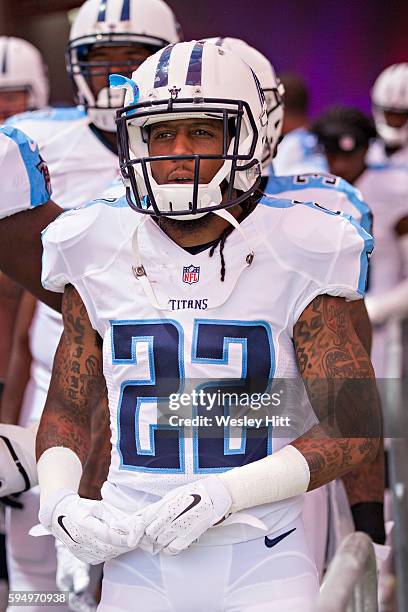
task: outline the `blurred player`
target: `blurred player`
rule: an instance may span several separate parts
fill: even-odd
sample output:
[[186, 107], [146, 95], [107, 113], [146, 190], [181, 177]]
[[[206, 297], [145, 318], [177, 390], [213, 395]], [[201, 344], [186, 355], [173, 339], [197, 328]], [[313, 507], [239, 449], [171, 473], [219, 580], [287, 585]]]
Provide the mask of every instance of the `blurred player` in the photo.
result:
[[[22, 39], [11, 37], [0, 37], [0, 123], [4, 122], [7, 118], [16, 113], [46, 107], [48, 100], [49, 86], [45, 67], [40, 53], [34, 46]], [[7, 369], [15, 317], [21, 289], [17, 284], [9, 280], [4, 274], [0, 273], [0, 328], [2, 336], [0, 355], [0, 397]]]
[[285, 74], [280, 77], [285, 90], [284, 99], [285, 111], [282, 130], [283, 139], [274, 160], [274, 170], [277, 175], [295, 175], [310, 172], [315, 172], [319, 173], [327, 171], [327, 166], [323, 157], [316, 148], [316, 138], [309, 130], [308, 108], [309, 104], [309, 94], [305, 83], [297, 74]]
[[[108, 73], [119, 71], [130, 74], [144, 59], [161, 47], [178, 40], [178, 25], [172, 12], [162, 0], [112, 0], [102, 3], [98, 0], [88, 0], [80, 9], [72, 26], [67, 53], [67, 68], [73, 84], [80, 107], [69, 109], [49, 109], [16, 117], [11, 122], [39, 142], [41, 153], [46, 157], [53, 182], [55, 199], [62, 208], [70, 208], [80, 205], [101, 194], [118, 176], [116, 147], [115, 110], [123, 104], [124, 96], [109, 92]], [[8, 392], [2, 407], [4, 421], [25, 425], [29, 422], [38, 422], [44, 405], [50, 379], [53, 358], [62, 330], [62, 324], [59, 315], [40, 303], [35, 304], [30, 296], [26, 295], [20, 311], [20, 319], [15, 343], [14, 362], [27, 367], [10, 367], [8, 379]], [[16, 559], [14, 590], [24, 590], [23, 582], [29, 580], [28, 551], [32, 550], [31, 568], [35, 566], [37, 586], [39, 589], [38, 562], [41, 557], [44, 576], [52, 580], [55, 573], [55, 555], [50, 540], [48, 554], [49, 568], [45, 562], [45, 552], [28, 534], [28, 530], [35, 524], [39, 501], [37, 493], [32, 491], [22, 496], [27, 509], [24, 514], [10, 511], [10, 558]], [[72, 590], [84, 591], [84, 581], [78, 580], [78, 588]], [[42, 583], [41, 590], [53, 590], [50, 586]], [[18, 556], [21, 550], [26, 551], [23, 559]], [[17, 574], [21, 580], [17, 585]]]
[[[31, 109], [43, 108], [48, 102], [49, 85], [45, 67], [40, 52], [30, 43], [22, 39], [2, 36], [0, 42], [0, 123], [3, 123], [11, 115]], [[0, 332], [2, 338], [0, 352], [0, 401], [9, 361], [14, 323], [21, 294], [21, 287], [0, 272]], [[4, 535], [0, 532], [0, 582], [7, 579], [4, 542]]]
[[[115, 83], [128, 89], [128, 106], [121, 113], [119, 138], [122, 172], [127, 182], [126, 196], [115, 201], [100, 200], [86, 208], [65, 214], [44, 233], [44, 284], [63, 293], [64, 332], [56, 356], [50, 390], [37, 439], [42, 523], [84, 560], [106, 560], [100, 610], [133, 610], [136, 600], [143, 610], [204, 610], [234, 607], [241, 610], [310, 610], [318, 585], [299, 519], [302, 492], [320, 486], [376, 455], [378, 441], [366, 430], [368, 420], [376, 422], [376, 398], [369, 359], [354, 331], [343, 298], [359, 299], [364, 291], [367, 252], [371, 251], [371, 238], [347, 219], [313, 204], [271, 203], [258, 192], [267, 114], [259, 84], [250, 68], [234, 54], [207, 43], [192, 41], [171, 46], [149, 58], [130, 79], [117, 76]], [[160, 427], [157, 414], [159, 400], [179, 391], [182, 379], [222, 379], [228, 390], [269, 390], [274, 378], [299, 377], [303, 374], [321, 423], [302, 436], [316, 421], [295, 390], [288, 393], [289, 430], [244, 427], [233, 433], [215, 426], [209, 439], [200, 426], [191, 432], [183, 426]], [[76, 493], [89, 443], [89, 425], [95, 401], [108, 385], [112, 432], [112, 460], [102, 502], [82, 501]], [[341, 394], [348, 404], [338, 404], [340, 442], [326, 431], [327, 403], [311, 380], [323, 376], [343, 378]], [[346, 379], [350, 376], [364, 379], [365, 401], [357, 400]], [[151, 558], [149, 553], [161, 550], [180, 556]], [[207, 413], [207, 404], [194, 406], [199, 416]], [[322, 356], [318, 346], [337, 347]], [[223, 414], [224, 405], [216, 405], [213, 414]], [[333, 365], [329, 373], [324, 369], [325, 358]], [[80, 380], [84, 391], [78, 395], [74, 391]], [[233, 403], [228, 409], [235, 414], [239, 406]], [[199, 537], [198, 545], [184, 550]]]
[[372, 357], [377, 379], [386, 377], [386, 327], [384, 323], [393, 318], [405, 316], [408, 311], [408, 282], [405, 277], [408, 266], [408, 169], [402, 166], [378, 165], [367, 165], [365, 160], [369, 144], [375, 136], [375, 130], [369, 119], [357, 109], [342, 107], [338, 107], [328, 111], [318, 118], [313, 128], [325, 152], [330, 170], [346, 179], [359, 189], [370, 206], [374, 216], [374, 231], [376, 246], [370, 265], [370, 285], [366, 301], [367, 309], [374, 327]]
[[408, 63], [400, 63], [388, 67], [378, 76], [371, 93], [373, 115], [379, 139], [372, 144], [369, 150], [369, 162], [374, 163], [408, 164]]

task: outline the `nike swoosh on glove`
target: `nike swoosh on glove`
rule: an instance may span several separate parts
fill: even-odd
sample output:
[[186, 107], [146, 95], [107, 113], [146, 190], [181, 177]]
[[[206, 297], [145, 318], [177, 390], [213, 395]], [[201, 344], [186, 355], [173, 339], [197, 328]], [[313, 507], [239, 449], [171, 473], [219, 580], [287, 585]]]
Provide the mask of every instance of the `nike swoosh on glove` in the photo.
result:
[[[159, 501], [146, 507], [141, 513], [141, 517], [145, 525], [145, 533], [139, 543], [141, 548], [155, 554], [160, 551], [170, 555], [175, 555], [186, 549], [206, 531], [224, 519], [229, 511], [232, 501], [228, 490], [222, 481], [216, 476], [211, 476], [200, 481], [179, 487], [170, 492]], [[139, 536], [137, 530], [135, 536]]]
[[49, 532], [66, 545], [74, 556], [84, 562], [92, 565], [101, 563], [114, 558], [130, 550], [126, 545], [128, 530], [122, 530], [120, 524], [126, 525], [128, 515], [102, 501], [96, 501], [82, 498], [77, 494], [70, 491], [60, 491], [54, 494], [50, 500], [47, 499], [46, 507], [41, 507], [39, 515], [40, 522]]

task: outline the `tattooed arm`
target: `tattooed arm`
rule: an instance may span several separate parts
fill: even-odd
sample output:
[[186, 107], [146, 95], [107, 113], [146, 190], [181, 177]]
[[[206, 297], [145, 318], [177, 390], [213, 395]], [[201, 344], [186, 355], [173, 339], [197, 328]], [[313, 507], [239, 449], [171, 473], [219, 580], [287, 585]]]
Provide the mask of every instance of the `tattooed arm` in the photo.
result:
[[97, 500], [101, 499], [101, 488], [107, 477], [110, 461], [110, 453], [111, 449], [110, 438], [110, 430], [109, 413], [107, 396], [104, 396], [95, 406], [93, 410], [91, 426], [91, 446], [84, 469], [80, 485], [79, 494], [83, 497]]
[[302, 314], [294, 328], [294, 342], [299, 368], [313, 408], [320, 423], [292, 443], [306, 458], [310, 471], [309, 490], [313, 490], [343, 475], [364, 462], [372, 462], [378, 453], [381, 428], [379, 401], [372, 366], [368, 355], [354, 329], [345, 299], [325, 295], [316, 297]]
[[106, 394], [106, 386], [102, 371], [102, 355], [100, 338], [91, 325], [84, 305], [77, 291], [71, 286], [67, 286], [64, 293], [62, 307], [64, 330], [55, 355], [51, 381], [47, 399], [37, 436], [37, 459], [50, 447], [63, 446], [75, 452], [84, 467], [89, 453], [91, 420], [94, 409]]
[[100, 497], [100, 491], [89, 495], [89, 483], [84, 482], [83, 469], [89, 456], [91, 428], [96, 422], [96, 408], [103, 405], [106, 414], [106, 387], [102, 369], [102, 354], [100, 338], [92, 328], [84, 305], [77, 291], [71, 286], [66, 286], [62, 303], [64, 330], [55, 356], [51, 382], [45, 407], [37, 436], [38, 480], [40, 487], [40, 504], [39, 519], [42, 526], [64, 544], [77, 558], [86, 563], [95, 564], [107, 561], [129, 550], [123, 543], [122, 531], [118, 532], [115, 526], [119, 518], [124, 521], [124, 513], [109, 504], [84, 498], [78, 495], [82, 479], [82, 493], [90, 497]]

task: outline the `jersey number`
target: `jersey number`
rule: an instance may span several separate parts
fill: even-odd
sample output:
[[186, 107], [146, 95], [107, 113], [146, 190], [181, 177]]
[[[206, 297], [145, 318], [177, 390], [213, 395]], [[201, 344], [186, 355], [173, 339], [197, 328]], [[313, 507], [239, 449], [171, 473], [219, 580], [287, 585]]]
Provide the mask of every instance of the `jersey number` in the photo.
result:
[[[171, 472], [185, 472], [185, 447], [187, 443], [184, 427], [165, 425], [158, 423], [158, 405], [172, 395], [182, 393], [185, 384], [184, 365], [185, 361], [183, 328], [176, 322], [167, 320], [139, 321], [112, 321], [112, 364], [130, 364], [139, 377], [122, 382], [118, 407], [118, 448], [123, 469], [146, 471]], [[270, 386], [274, 369], [274, 354], [269, 324], [261, 322], [220, 321], [196, 320], [194, 326], [191, 359], [191, 364], [208, 364], [208, 368], [216, 366], [216, 380], [201, 380], [197, 390], [202, 389], [206, 396], [220, 397], [219, 392], [228, 397], [240, 394], [264, 393]], [[192, 433], [193, 467], [195, 473], [221, 471], [260, 459], [271, 452], [271, 428], [265, 426], [258, 429], [242, 428], [238, 445], [236, 432], [232, 435], [227, 425], [216, 420], [216, 416], [233, 416], [239, 406], [223, 401], [214, 401], [210, 411], [199, 401], [193, 414], [183, 416], [206, 416], [211, 418], [211, 426], [195, 426]], [[223, 373], [232, 363], [237, 371], [236, 379], [230, 372], [223, 380]], [[233, 345], [238, 345], [231, 357]], [[241, 358], [237, 368], [237, 354]]]

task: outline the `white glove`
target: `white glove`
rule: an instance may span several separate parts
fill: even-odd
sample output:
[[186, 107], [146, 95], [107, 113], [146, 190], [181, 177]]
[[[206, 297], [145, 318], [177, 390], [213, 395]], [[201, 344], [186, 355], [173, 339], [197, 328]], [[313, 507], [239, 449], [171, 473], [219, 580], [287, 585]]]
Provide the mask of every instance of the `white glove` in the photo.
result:
[[146, 507], [140, 514], [145, 527], [145, 534], [140, 541], [139, 522], [136, 522], [135, 538], [127, 540], [129, 544], [133, 544], [137, 541], [141, 548], [155, 554], [161, 550], [166, 554], [175, 555], [186, 549], [205, 532], [216, 524], [223, 520], [228, 513], [232, 502], [228, 489], [217, 476], [212, 476], [193, 483], [179, 487], [164, 496], [161, 500]]
[[[60, 490], [47, 499], [45, 506], [40, 508], [39, 518], [41, 523], [47, 531], [63, 542], [75, 557], [86, 563], [93, 565], [112, 559], [130, 550], [126, 545], [128, 530], [121, 528], [120, 524], [126, 525], [128, 515], [102, 501], [95, 501], [82, 498], [77, 494], [67, 490]], [[133, 532], [136, 540], [137, 524], [135, 521]], [[140, 521], [140, 536], [143, 532], [143, 526]], [[34, 528], [31, 535], [37, 535]]]

